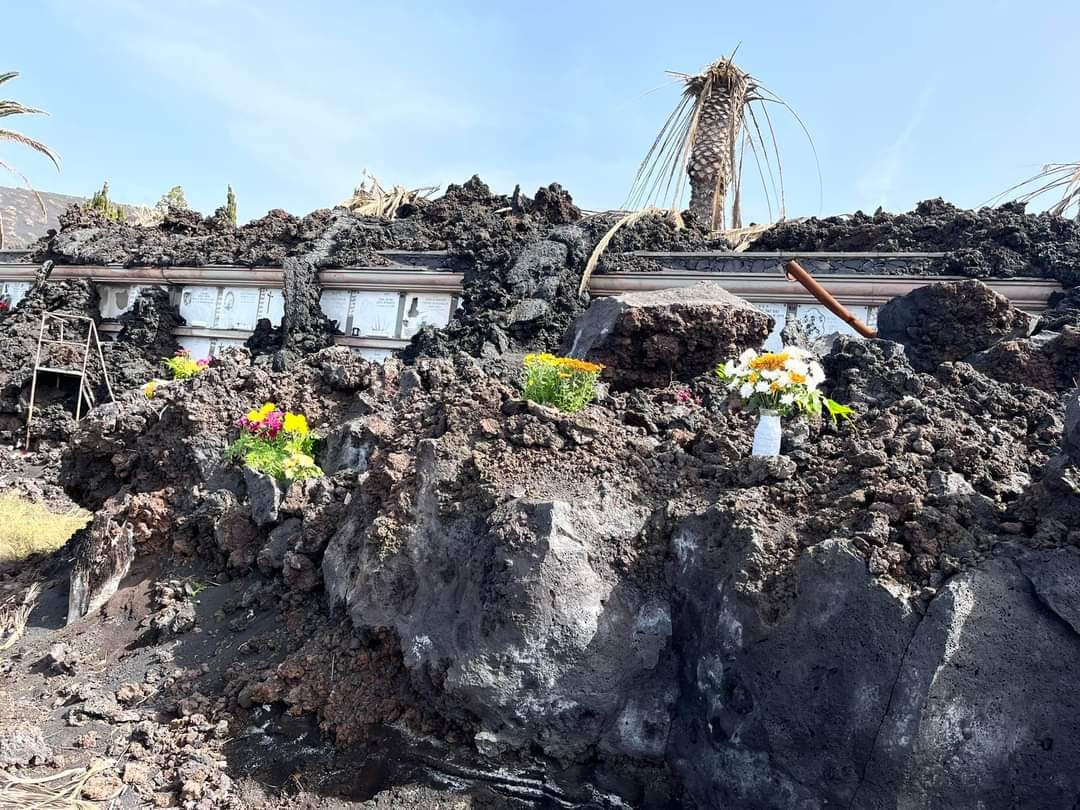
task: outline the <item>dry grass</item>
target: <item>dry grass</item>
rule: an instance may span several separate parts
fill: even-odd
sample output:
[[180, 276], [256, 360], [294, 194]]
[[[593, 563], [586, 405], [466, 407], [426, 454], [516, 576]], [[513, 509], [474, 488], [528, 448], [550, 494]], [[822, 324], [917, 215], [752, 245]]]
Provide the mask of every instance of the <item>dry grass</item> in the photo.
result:
[[84, 510], [76, 508], [64, 513], [52, 513], [42, 506], [11, 495], [0, 495], [0, 562], [20, 560], [34, 553], [47, 553], [62, 547], [73, 534], [89, 522], [91, 515]]
[[40, 808], [44, 810], [100, 810], [123, 792], [123, 784], [115, 788], [112, 793], [97, 801], [90, 801], [82, 798], [84, 790], [92, 779], [104, 776], [114, 766], [111, 761], [100, 760], [85, 768], [68, 769], [46, 777], [32, 778], [21, 777], [16, 774], [0, 771], [0, 809], [13, 808]]
[[401, 207], [408, 204], [414, 204], [417, 200], [426, 199], [438, 190], [438, 187], [427, 187], [409, 190], [401, 186], [394, 186], [388, 190], [383, 188], [375, 176], [365, 173], [360, 186], [356, 187], [352, 196], [341, 205], [359, 216], [368, 216], [392, 219]]

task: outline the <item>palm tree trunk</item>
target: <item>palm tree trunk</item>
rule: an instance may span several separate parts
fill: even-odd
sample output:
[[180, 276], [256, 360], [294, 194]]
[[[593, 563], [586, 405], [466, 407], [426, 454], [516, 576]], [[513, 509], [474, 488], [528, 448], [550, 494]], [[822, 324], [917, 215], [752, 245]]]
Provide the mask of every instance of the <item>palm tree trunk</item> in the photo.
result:
[[749, 76], [728, 62], [713, 78], [704, 83], [699, 120], [688, 166], [691, 189], [690, 209], [702, 223], [711, 229], [725, 227], [724, 210], [727, 193], [733, 179], [735, 147], [743, 125], [743, 112], [750, 87]]

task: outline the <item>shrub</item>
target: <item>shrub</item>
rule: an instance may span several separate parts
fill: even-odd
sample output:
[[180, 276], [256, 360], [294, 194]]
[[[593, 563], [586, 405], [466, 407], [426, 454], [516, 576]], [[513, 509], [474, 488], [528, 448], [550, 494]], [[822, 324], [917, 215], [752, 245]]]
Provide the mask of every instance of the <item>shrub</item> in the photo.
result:
[[105, 181], [101, 190], [93, 194], [88, 204], [88, 208], [100, 211], [107, 220], [123, 223], [126, 219], [124, 210], [121, 206], [112, 202], [109, 198], [109, 189], [107, 181]]
[[[206, 369], [210, 364], [211, 358], [202, 358], [198, 360], [193, 359], [187, 349], [179, 349], [174, 357], [161, 359], [163, 363], [172, 375], [173, 379], [178, 380], [189, 379]], [[152, 393], [147, 395], [152, 396]]]
[[314, 442], [305, 416], [281, 410], [273, 403], [268, 402], [259, 409], [251, 411], [235, 423], [241, 432], [239, 438], [226, 450], [226, 457], [231, 460], [242, 460], [245, 466], [279, 479], [291, 481], [320, 477], [325, 474], [315, 463], [312, 453]]
[[810, 352], [793, 347], [785, 347], [781, 352], [759, 354], [751, 349], [744, 351], [737, 359], [718, 366], [716, 373], [732, 392], [736, 393], [748, 409], [774, 411], [785, 417], [800, 412], [819, 416], [825, 408], [834, 422], [839, 418], [851, 419], [854, 410], [826, 397], [817, 388], [824, 380], [824, 373], [820, 364]]
[[228, 185], [225, 209], [226, 216], [230, 223], [235, 226], [237, 223], [237, 203], [235, 194], [231, 185]]
[[170, 208], [174, 208], [184, 210], [188, 210], [188, 206], [182, 186], [177, 185], [173, 187], [165, 194], [164, 194], [156, 205], [156, 208], [163, 213], [167, 213]]
[[524, 374], [523, 395], [526, 399], [541, 404], [553, 406], [564, 412], [571, 413], [579, 410], [591, 402], [596, 396], [596, 385], [602, 365], [573, 358], [559, 357], [546, 353], [526, 355], [524, 359]]

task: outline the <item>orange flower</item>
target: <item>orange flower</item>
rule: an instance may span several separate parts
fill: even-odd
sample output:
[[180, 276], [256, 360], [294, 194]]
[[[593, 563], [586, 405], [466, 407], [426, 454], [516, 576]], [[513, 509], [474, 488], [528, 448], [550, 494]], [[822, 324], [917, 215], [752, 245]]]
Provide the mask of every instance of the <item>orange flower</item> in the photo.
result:
[[790, 375], [791, 382], [795, 384], [801, 384], [806, 383], [807, 379], [806, 375], [796, 372], [791, 372]]
[[766, 353], [753, 358], [749, 363], [750, 368], [761, 371], [774, 371], [783, 369], [784, 365], [789, 358], [789, 354], [785, 352], [777, 353]]
[[603, 369], [602, 365], [581, 360], [574, 358], [558, 358], [558, 365], [567, 370], [585, 373], [597, 373]]

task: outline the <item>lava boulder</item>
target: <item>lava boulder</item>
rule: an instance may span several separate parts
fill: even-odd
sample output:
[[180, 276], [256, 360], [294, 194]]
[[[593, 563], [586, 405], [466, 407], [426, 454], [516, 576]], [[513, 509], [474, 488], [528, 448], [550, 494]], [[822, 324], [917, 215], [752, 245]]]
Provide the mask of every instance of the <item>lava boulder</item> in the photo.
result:
[[1005, 341], [965, 359], [975, 367], [989, 376], [1001, 381], [1028, 385], [1052, 392], [1069, 390], [1074, 386], [1080, 369], [1080, 327], [1070, 325], [1063, 328], [1061, 332], [1041, 331], [1029, 338]]
[[617, 388], [667, 385], [674, 379], [689, 379], [703, 373], [720, 362], [735, 356], [745, 349], [760, 347], [772, 330], [774, 322], [770, 316], [713, 282], [703, 282], [694, 286], [624, 294], [596, 300], [571, 325], [563, 339], [561, 352], [607, 366], [606, 374]]
[[1013, 306], [1008, 299], [975, 279], [956, 282], [941, 282], [920, 287], [905, 295], [891, 300], [879, 309], [877, 322], [879, 337], [904, 344], [914, 367], [928, 372], [941, 363], [963, 359], [1005, 340], [1028, 337], [1036, 322], [1032, 316]]

